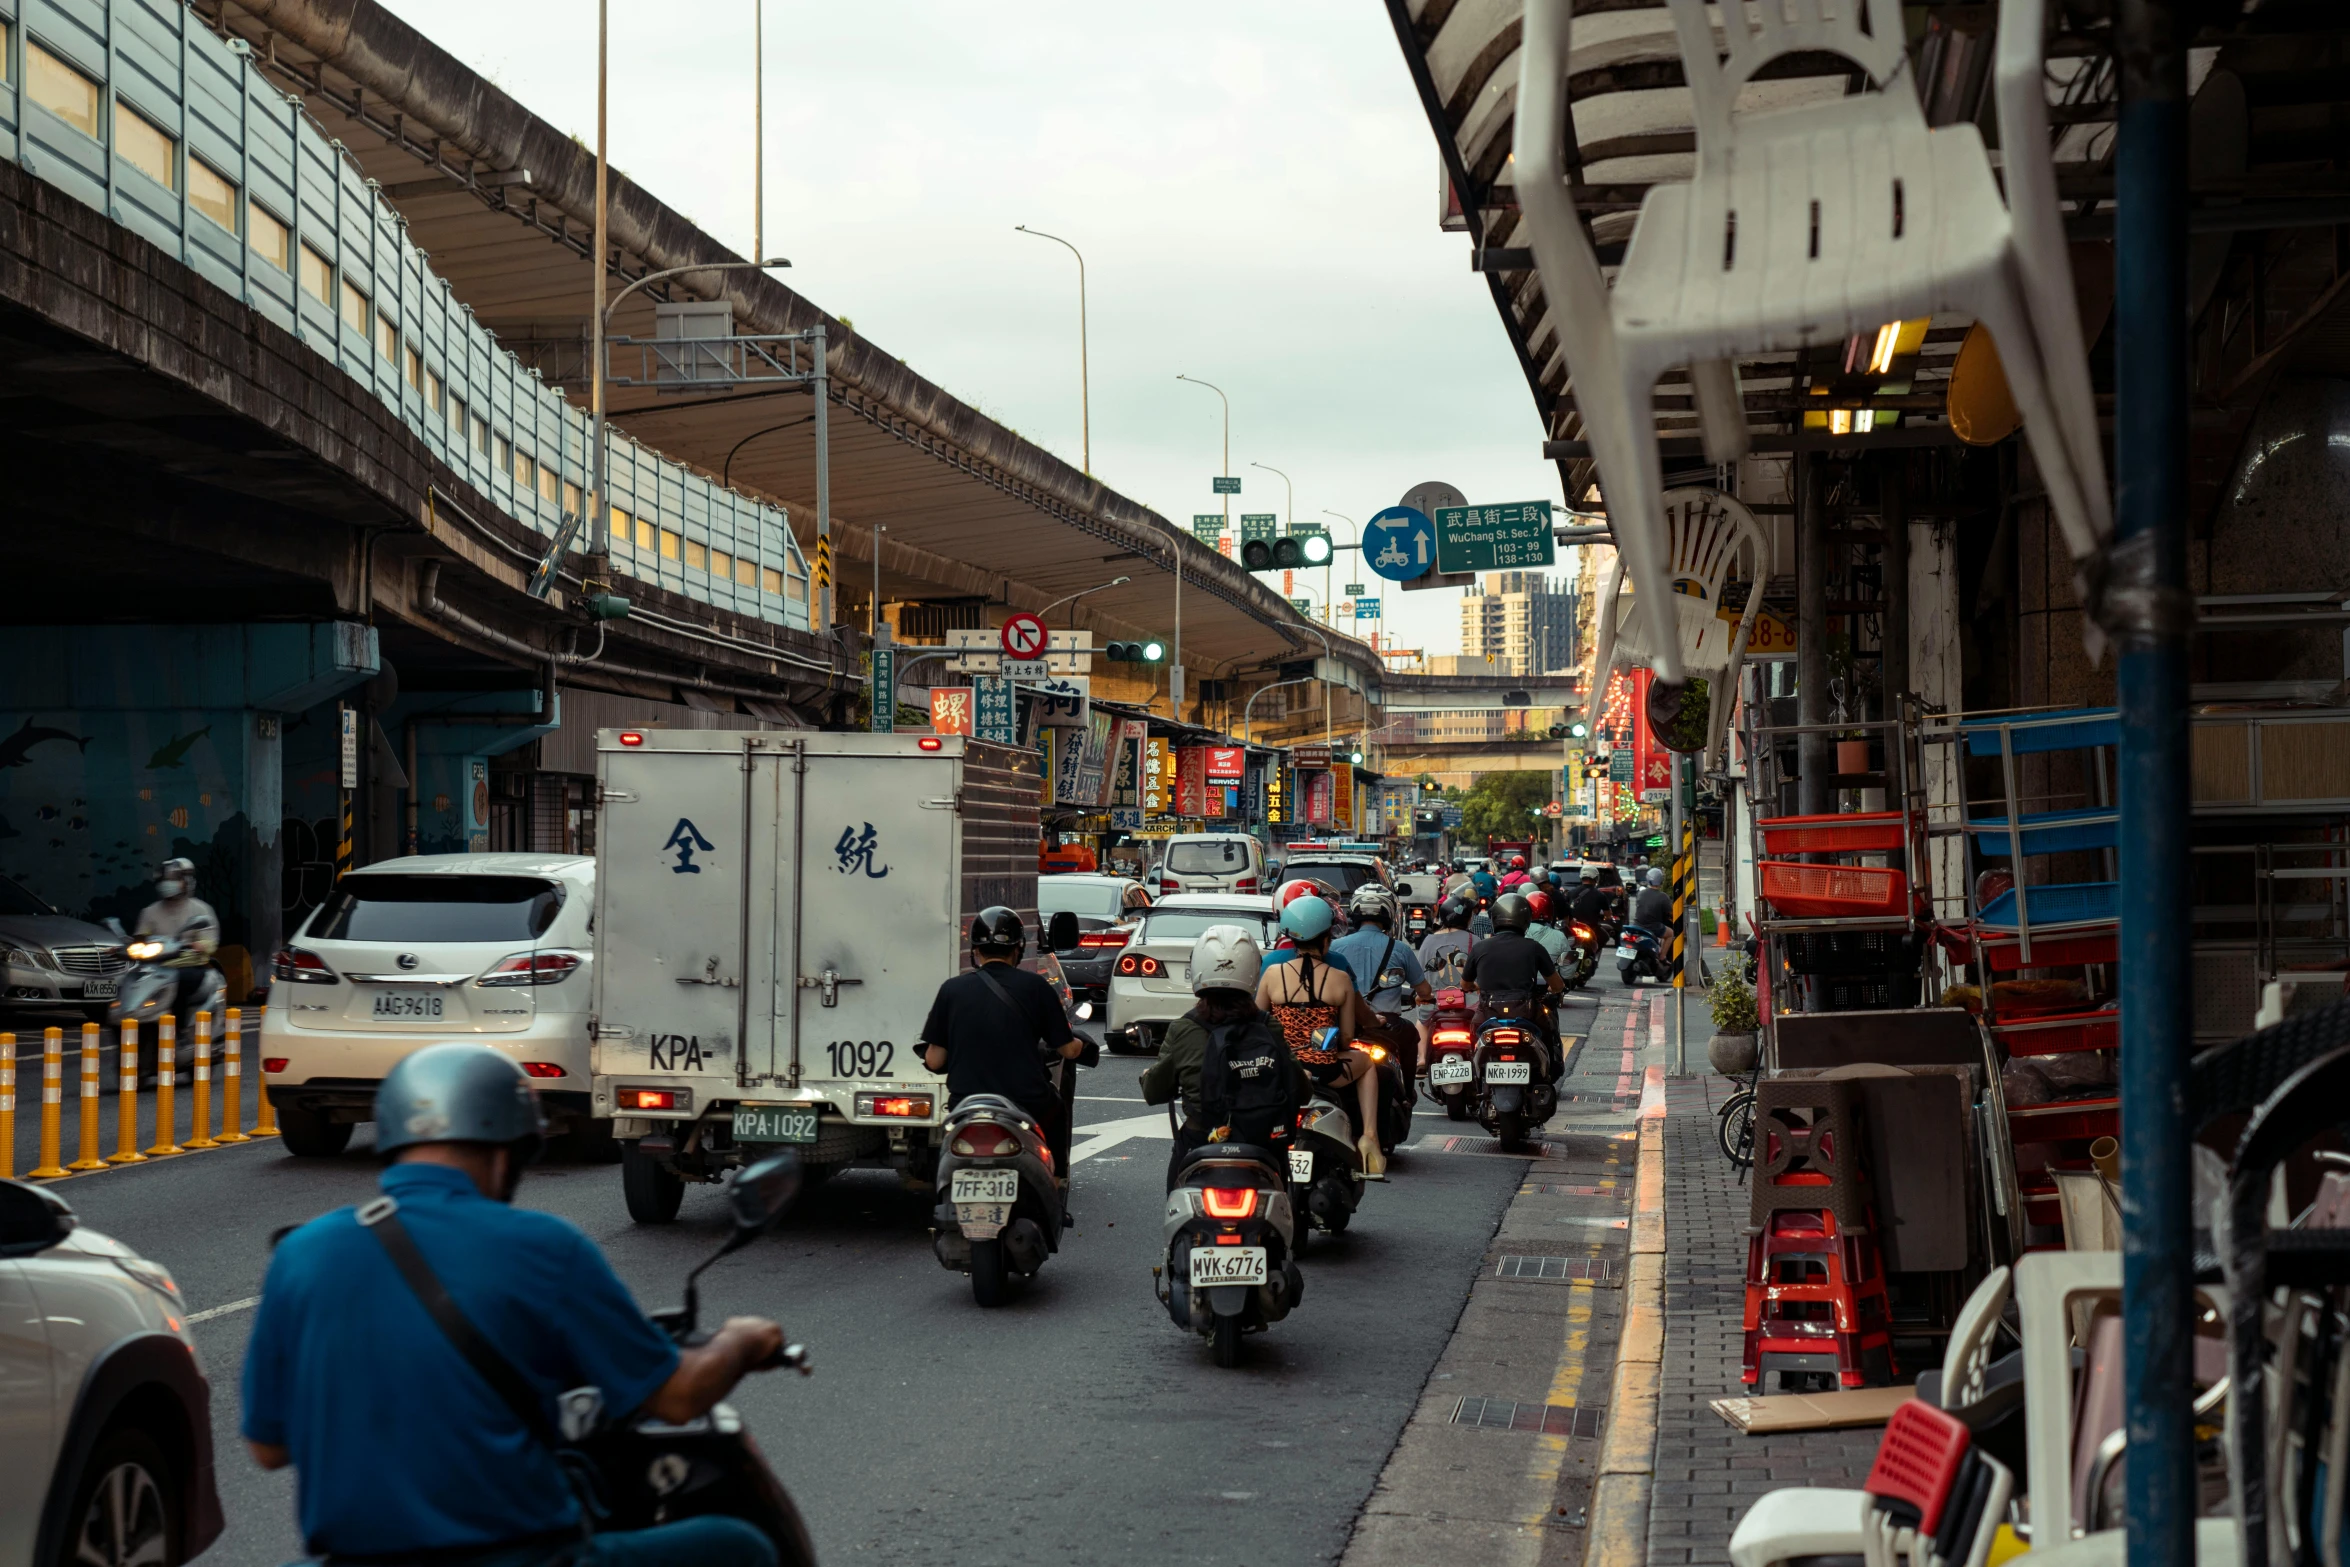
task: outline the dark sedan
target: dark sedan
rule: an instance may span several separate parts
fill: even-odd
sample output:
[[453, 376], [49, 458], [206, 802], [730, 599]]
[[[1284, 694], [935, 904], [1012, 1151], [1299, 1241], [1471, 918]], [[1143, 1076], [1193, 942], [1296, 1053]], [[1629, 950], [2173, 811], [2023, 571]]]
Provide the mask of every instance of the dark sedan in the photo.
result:
[[1054, 952], [1075, 998], [1105, 1004], [1112, 965], [1126, 945], [1135, 923], [1150, 904], [1150, 895], [1139, 881], [1120, 876], [1075, 873], [1040, 876], [1038, 896], [1040, 918], [1048, 924], [1056, 913], [1065, 911], [1075, 915], [1079, 932], [1075, 945]]

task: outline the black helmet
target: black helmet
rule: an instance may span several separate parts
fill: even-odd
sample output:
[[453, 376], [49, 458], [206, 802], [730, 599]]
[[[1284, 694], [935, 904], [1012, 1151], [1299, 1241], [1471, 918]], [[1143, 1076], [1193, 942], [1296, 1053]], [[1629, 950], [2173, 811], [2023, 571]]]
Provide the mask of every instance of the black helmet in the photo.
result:
[[435, 1142], [464, 1142], [522, 1146], [520, 1164], [534, 1158], [547, 1127], [531, 1082], [519, 1063], [503, 1051], [471, 1043], [441, 1043], [415, 1051], [396, 1063], [378, 1086], [373, 1106], [378, 1154], [388, 1154], [411, 1145]]
[[1477, 905], [1473, 899], [1456, 893], [1443, 901], [1439, 911], [1440, 922], [1446, 927], [1465, 930], [1476, 912]]
[[1525, 896], [1512, 892], [1497, 898], [1491, 907], [1491, 918], [1496, 931], [1511, 931], [1524, 936], [1531, 922], [1532, 910], [1529, 900]]
[[1025, 950], [1025, 931], [1018, 914], [1008, 907], [997, 905], [982, 910], [972, 921], [969, 940], [975, 954], [983, 958], [1004, 959], [1017, 962]]

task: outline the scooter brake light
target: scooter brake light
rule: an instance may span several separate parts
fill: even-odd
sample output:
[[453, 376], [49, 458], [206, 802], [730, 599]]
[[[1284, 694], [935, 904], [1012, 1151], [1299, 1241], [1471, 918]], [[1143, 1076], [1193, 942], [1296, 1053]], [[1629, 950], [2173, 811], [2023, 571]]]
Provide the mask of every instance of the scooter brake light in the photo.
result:
[[951, 1151], [962, 1158], [989, 1158], [1010, 1156], [1018, 1153], [1021, 1145], [1018, 1135], [1010, 1129], [994, 1123], [980, 1122], [965, 1126], [950, 1142]]
[[1367, 1052], [1374, 1061], [1384, 1061], [1387, 1057], [1387, 1052], [1384, 1047], [1376, 1045], [1367, 1046]]
[[1472, 1042], [1472, 1033], [1466, 1029], [1437, 1029], [1432, 1033], [1432, 1043], [1436, 1045], [1466, 1045]]
[[1522, 1032], [1515, 1030], [1495, 1030], [1488, 1037], [1493, 1044], [1515, 1045], [1523, 1043], [1525, 1038]]
[[1581, 942], [1590, 942], [1596, 940], [1596, 934], [1592, 927], [1577, 921], [1571, 926], [1574, 936]]
[[1240, 1220], [1252, 1217], [1256, 1210], [1258, 1194], [1255, 1188], [1229, 1188], [1207, 1187], [1202, 1189], [1202, 1201], [1208, 1216], [1223, 1220]]

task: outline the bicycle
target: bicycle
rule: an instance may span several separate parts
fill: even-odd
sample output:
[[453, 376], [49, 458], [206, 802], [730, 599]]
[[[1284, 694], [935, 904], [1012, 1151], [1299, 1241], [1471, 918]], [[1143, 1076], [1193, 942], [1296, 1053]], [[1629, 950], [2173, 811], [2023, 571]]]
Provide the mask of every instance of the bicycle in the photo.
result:
[[1717, 1142], [1724, 1156], [1740, 1173], [1741, 1183], [1755, 1160], [1753, 1147], [1755, 1090], [1761, 1071], [1760, 1054], [1743, 1087], [1726, 1099], [1717, 1113]]

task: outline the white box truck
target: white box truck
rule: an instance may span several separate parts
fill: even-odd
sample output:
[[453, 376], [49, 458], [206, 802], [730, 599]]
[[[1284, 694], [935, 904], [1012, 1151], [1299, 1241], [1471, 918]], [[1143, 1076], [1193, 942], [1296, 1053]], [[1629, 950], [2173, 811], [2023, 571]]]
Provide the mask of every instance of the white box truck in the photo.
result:
[[996, 903], [1019, 910], [1035, 944], [1040, 769], [1033, 753], [954, 736], [755, 732], [601, 730], [591, 1078], [596, 1115], [613, 1117], [630, 1215], [642, 1223], [674, 1218], [686, 1180], [717, 1180], [727, 1168], [782, 1144], [797, 1147], [815, 1175], [855, 1162], [888, 1162], [928, 1179], [946, 1106], [943, 1079], [922, 1064], [916, 1040], [938, 985], [965, 966], [968, 921]]

